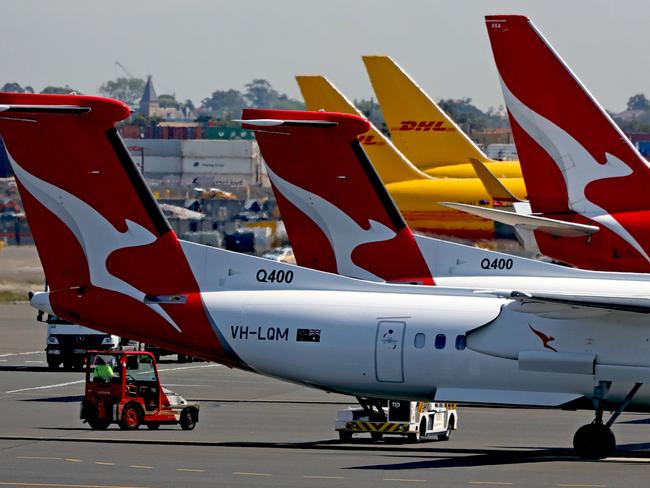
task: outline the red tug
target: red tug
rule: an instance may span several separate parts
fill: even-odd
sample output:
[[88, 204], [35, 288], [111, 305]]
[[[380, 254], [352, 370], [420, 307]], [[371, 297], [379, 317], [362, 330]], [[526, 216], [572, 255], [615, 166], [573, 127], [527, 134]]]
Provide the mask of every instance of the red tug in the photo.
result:
[[133, 430], [145, 425], [150, 429], [156, 429], [161, 425], [172, 425], [179, 424], [183, 430], [192, 430], [198, 421], [199, 404], [187, 401], [179, 395], [161, 386], [154, 357], [150, 352], [128, 351], [109, 352], [105, 351], [89, 351], [85, 357], [86, 371], [85, 395], [81, 405], [81, 418], [95, 430], [103, 430], [113, 423], [117, 423], [122, 429]]

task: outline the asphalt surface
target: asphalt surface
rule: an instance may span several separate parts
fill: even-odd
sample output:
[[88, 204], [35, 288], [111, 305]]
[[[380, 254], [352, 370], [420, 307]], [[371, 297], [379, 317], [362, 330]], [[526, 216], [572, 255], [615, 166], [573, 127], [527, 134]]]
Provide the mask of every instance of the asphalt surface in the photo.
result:
[[0, 486], [32, 487], [184, 487], [188, 486], [283, 487], [397, 487], [413, 485], [463, 486], [582, 487], [649, 487], [650, 451], [650, 419], [644, 415], [624, 414], [613, 428], [620, 446], [614, 457], [604, 461], [580, 461], [571, 450], [572, 435], [579, 426], [591, 420], [590, 412], [472, 408], [461, 408], [459, 427], [449, 442], [403, 443], [397, 440], [374, 443], [361, 437], [348, 444], [340, 444], [332, 427], [337, 410], [354, 401], [347, 397], [333, 395], [209, 363], [180, 364], [163, 360], [160, 364], [162, 383], [188, 398], [202, 401], [200, 421], [195, 431], [186, 432], [175, 426], [129, 432], [112, 427], [103, 432], [93, 432], [77, 418], [83, 389], [83, 374], [75, 372], [47, 372], [44, 351], [45, 327], [35, 322], [35, 312], [26, 304], [0, 304]]

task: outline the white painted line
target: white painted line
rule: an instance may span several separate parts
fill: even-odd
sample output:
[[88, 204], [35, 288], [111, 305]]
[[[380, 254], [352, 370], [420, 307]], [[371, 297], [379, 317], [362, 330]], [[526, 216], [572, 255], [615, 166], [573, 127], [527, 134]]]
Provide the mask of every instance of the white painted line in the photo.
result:
[[205, 470], [199, 469], [181, 468], [176, 468], [176, 471], [183, 472], [196, 472], [201, 473], [205, 472]]
[[10, 357], [15, 356], [32, 355], [37, 354], [43, 354], [46, 352], [42, 350], [40, 351], [21, 352], [17, 353], [8, 353], [0, 354], [0, 358]]
[[65, 458], [66, 461], [75, 463], [79, 463], [83, 462], [83, 460], [76, 458]]
[[83, 380], [79, 380], [70, 382], [39, 386], [35, 387], [24, 388], [15, 390], [5, 391], [4, 394], [9, 394], [22, 392], [27, 391], [56, 388], [68, 386], [78, 384], [85, 383], [85, 379]]
[[223, 365], [219, 364], [208, 364], [206, 365], [200, 365], [188, 366], [172, 368], [162, 369], [158, 369], [158, 372], [165, 372], [176, 371], [194, 369], [205, 368], [209, 368], [220, 367]]
[[495, 485], [511, 485], [514, 483], [510, 482], [500, 482], [482, 481], [471, 481], [467, 484], [472, 484]]
[[342, 476], [326, 476], [310, 475], [306, 475], [302, 477], [308, 479], [346, 479]]
[[404, 482], [426, 482], [426, 480], [416, 479], [410, 479], [392, 478], [384, 478], [383, 481], [387, 481]]
[[132, 468], [137, 469], [153, 469], [153, 466], [141, 465], [131, 465], [128, 467]]
[[113, 462], [95, 461], [94, 464], [99, 465], [113, 466], [116, 464]]
[[34, 456], [17, 456], [16, 459], [20, 459], [39, 460], [62, 460], [62, 458], [60, 457], [54, 457]]
[[44, 364], [47, 362], [40, 360], [27, 360], [23, 362], [26, 363], [33, 363], [40, 364]]
[[30, 482], [14, 482], [0, 481], [0, 486], [24, 487], [45, 488], [144, 488], [146, 487], [129, 486], [107, 485], [97, 485], [75, 484], [50, 483]]
[[266, 473], [245, 472], [244, 472], [233, 472], [234, 475], [254, 476], [272, 476], [272, 474]]

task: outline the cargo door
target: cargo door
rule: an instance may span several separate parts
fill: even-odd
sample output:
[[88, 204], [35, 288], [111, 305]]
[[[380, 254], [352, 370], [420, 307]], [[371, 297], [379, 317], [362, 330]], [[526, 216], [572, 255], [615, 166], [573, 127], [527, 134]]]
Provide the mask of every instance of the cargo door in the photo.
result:
[[380, 321], [377, 327], [375, 356], [376, 376], [377, 381], [384, 382], [394, 382], [399, 383], [404, 381], [403, 368], [403, 343], [406, 324], [404, 322], [392, 321]]

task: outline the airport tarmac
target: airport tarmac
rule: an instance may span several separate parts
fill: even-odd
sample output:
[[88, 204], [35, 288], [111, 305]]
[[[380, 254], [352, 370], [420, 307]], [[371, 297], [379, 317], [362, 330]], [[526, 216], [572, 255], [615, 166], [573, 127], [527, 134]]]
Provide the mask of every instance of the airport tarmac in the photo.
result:
[[200, 486], [311, 487], [370, 486], [395, 487], [415, 485], [464, 486], [583, 487], [648, 487], [650, 420], [647, 415], [623, 414], [614, 429], [620, 447], [614, 457], [604, 461], [580, 461], [571, 450], [572, 435], [579, 426], [591, 420], [592, 413], [460, 407], [459, 428], [448, 442], [401, 443], [396, 440], [372, 444], [366, 438], [342, 445], [332, 427], [337, 410], [354, 401], [348, 397], [326, 393], [213, 364], [201, 363], [180, 364], [162, 360], [159, 366], [163, 383], [187, 398], [201, 401], [200, 421], [195, 430], [187, 432], [173, 425], [156, 430], [120, 431], [115, 425], [103, 432], [92, 431], [78, 419], [84, 376], [77, 372], [48, 372], [43, 350], [46, 328], [35, 321], [35, 311], [26, 304], [0, 304], [0, 486], [41, 487], [171, 487]]

